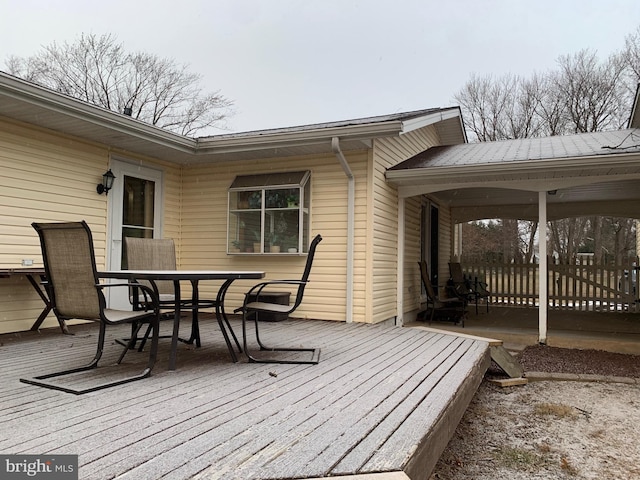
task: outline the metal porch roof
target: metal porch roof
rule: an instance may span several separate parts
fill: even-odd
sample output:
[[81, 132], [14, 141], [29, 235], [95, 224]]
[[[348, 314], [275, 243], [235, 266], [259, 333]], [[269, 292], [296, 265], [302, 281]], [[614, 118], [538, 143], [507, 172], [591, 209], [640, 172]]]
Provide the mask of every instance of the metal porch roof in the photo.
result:
[[559, 161], [563, 159], [613, 155], [640, 152], [640, 129], [628, 129], [626, 130], [595, 132], [572, 135], [485, 142], [433, 147], [389, 169], [390, 171], [413, 169], [500, 164], [504, 167], [516, 162], [547, 161]]
[[450, 207], [454, 221], [459, 222], [485, 218], [510, 218], [537, 219], [538, 192], [554, 192], [546, 196], [549, 219], [592, 214], [618, 216], [638, 217], [640, 210], [640, 129], [621, 130], [561, 136], [433, 147], [387, 170], [387, 181], [397, 186], [402, 198], [430, 193], [442, 204]]

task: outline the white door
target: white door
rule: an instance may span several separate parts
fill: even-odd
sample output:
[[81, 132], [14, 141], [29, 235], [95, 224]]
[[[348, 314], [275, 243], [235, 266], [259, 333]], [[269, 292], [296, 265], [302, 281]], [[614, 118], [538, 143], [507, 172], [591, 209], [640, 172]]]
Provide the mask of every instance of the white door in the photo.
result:
[[[112, 160], [110, 167], [116, 178], [112, 188], [109, 192], [109, 218], [107, 236], [107, 269], [112, 270], [124, 269], [128, 266], [123, 246], [123, 237], [162, 238], [162, 171], [119, 160]], [[110, 308], [131, 309], [126, 288], [113, 288], [108, 290], [107, 302]]]

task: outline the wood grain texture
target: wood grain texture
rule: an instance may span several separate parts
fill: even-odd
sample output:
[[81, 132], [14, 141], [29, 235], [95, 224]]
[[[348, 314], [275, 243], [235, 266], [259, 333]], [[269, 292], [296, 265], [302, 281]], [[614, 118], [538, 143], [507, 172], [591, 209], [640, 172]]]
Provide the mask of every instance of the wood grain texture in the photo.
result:
[[[73, 326], [74, 336], [65, 336], [52, 329], [42, 333], [0, 336], [1, 385], [0, 423], [8, 434], [0, 438], [0, 450], [13, 453], [78, 453], [80, 478], [258, 479], [315, 478], [358, 475], [368, 478], [420, 478], [432, 468], [476, 390], [488, 365], [489, 347], [487, 342], [417, 329], [291, 319], [261, 325], [261, 335], [266, 343], [323, 348], [319, 365], [300, 365], [231, 363], [216, 322], [209, 318], [201, 321], [202, 348], [180, 345], [176, 372], [166, 371], [169, 342], [162, 340], [159, 357], [151, 378], [79, 397], [19, 383], [20, 377], [53, 371], [62, 366], [82, 364], [92, 358], [97, 331], [94, 325]], [[147, 358], [146, 353], [129, 352], [122, 366], [111, 366], [120, 350], [113, 340], [129, 333], [125, 326], [109, 329], [104, 366], [76, 381], [89, 382], [139, 367]], [[233, 320], [234, 329], [240, 331], [239, 321]], [[164, 322], [162, 330], [170, 329], [170, 322]]]

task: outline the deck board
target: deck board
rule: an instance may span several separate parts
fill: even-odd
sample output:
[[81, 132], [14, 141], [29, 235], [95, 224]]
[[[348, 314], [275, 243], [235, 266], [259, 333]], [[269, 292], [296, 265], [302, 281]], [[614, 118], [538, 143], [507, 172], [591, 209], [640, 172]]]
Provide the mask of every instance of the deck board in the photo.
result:
[[[18, 378], [85, 363], [93, 356], [97, 329], [93, 326], [70, 327], [79, 334], [69, 337], [52, 331], [3, 337], [0, 352], [2, 364], [0, 400], [0, 425], [12, 434], [0, 439], [0, 450], [12, 453], [78, 453], [81, 479], [191, 478], [261, 480], [407, 471], [413, 474], [432, 462], [415, 456], [438, 457], [445, 445], [430, 436], [442, 434], [442, 424], [448, 429], [466, 407], [488, 365], [489, 346], [486, 342], [416, 329], [316, 321], [291, 320], [260, 325], [265, 342], [322, 347], [319, 365], [301, 365], [232, 363], [215, 321], [202, 321], [203, 348], [180, 345], [176, 372], [168, 371], [168, 340], [162, 340], [158, 361], [151, 378], [78, 397], [17, 382]], [[118, 358], [112, 339], [127, 336], [126, 326], [108, 329], [110, 348], [106, 360]], [[139, 369], [146, 361], [147, 353], [130, 352], [125, 359], [126, 368]]]

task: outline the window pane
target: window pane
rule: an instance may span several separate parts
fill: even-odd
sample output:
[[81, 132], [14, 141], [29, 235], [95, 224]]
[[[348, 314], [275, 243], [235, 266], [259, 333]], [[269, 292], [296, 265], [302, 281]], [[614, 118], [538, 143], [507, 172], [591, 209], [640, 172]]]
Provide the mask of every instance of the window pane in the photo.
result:
[[230, 218], [229, 227], [229, 235], [230, 247], [238, 249], [243, 252], [250, 252], [259, 253], [261, 250], [261, 213], [258, 211], [247, 211], [245, 212], [238, 212]]
[[[154, 238], [154, 210], [155, 182], [125, 175], [124, 177], [122, 222], [123, 220], [122, 233], [122, 237], [150, 238]], [[128, 260], [126, 256], [126, 249], [122, 248], [121, 268], [128, 269]]]
[[236, 177], [229, 191], [228, 234], [228, 251], [238, 253], [242, 252], [259, 253], [295, 253], [307, 251], [309, 211], [309, 185], [310, 171], [302, 172], [285, 172], [240, 176]]
[[152, 228], [154, 224], [154, 206], [155, 182], [133, 177], [124, 176], [123, 203], [123, 224], [129, 226], [134, 226]]

